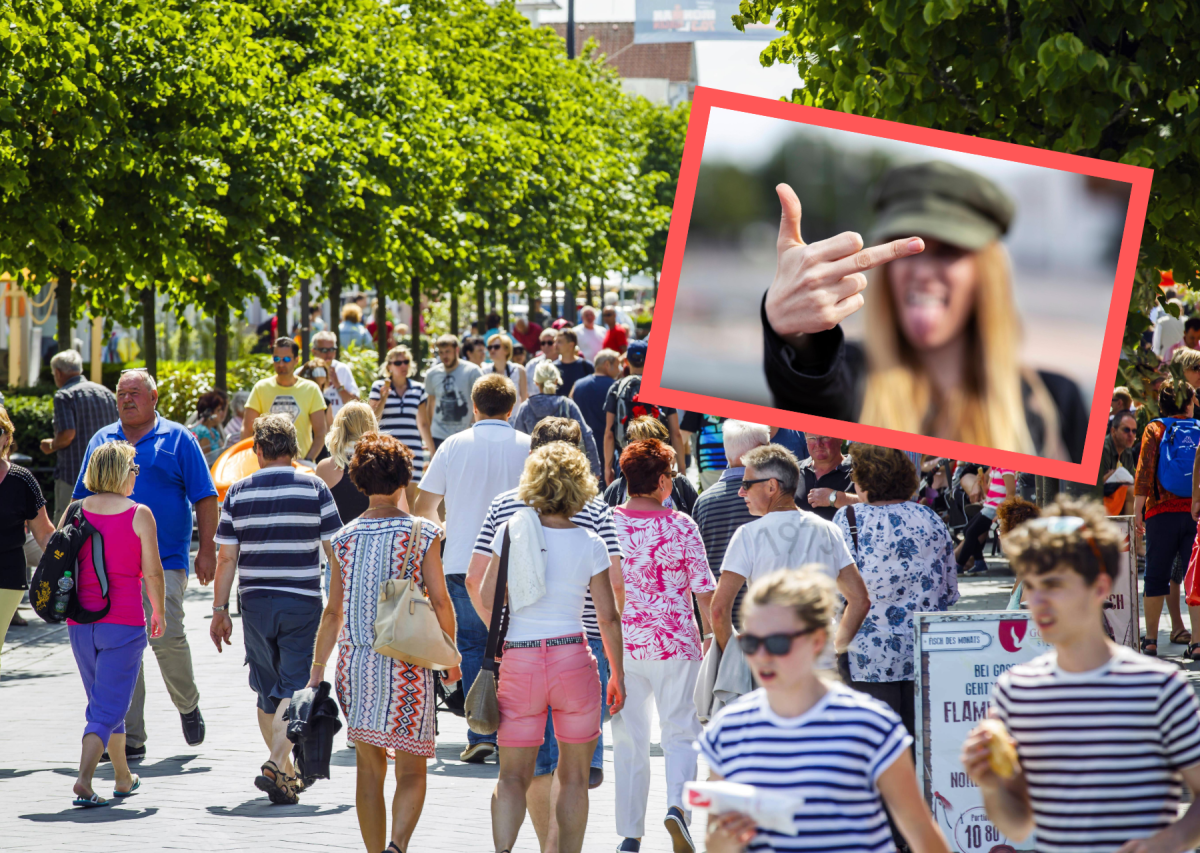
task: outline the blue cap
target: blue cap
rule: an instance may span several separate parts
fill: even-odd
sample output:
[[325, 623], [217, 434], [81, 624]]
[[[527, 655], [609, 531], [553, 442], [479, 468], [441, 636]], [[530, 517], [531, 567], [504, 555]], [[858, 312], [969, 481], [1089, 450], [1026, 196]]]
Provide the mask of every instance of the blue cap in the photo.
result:
[[648, 343], [644, 340], [635, 340], [629, 342], [626, 354], [629, 361], [633, 366], [642, 367], [644, 364], [648, 348]]

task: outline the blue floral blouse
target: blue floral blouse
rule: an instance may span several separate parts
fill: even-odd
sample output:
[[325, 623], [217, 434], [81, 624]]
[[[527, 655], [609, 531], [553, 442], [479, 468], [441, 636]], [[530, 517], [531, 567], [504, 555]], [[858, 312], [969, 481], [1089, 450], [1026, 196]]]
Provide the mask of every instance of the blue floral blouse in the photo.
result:
[[860, 504], [854, 506], [858, 528], [858, 549], [854, 548], [845, 508], [839, 509], [834, 518], [868, 588], [871, 603], [867, 616], [849, 648], [849, 664], [852, 681], [885, 682], [914, 680], [914, 612], [946, 611], [959, 597], [952, 539], [944, 523], [931, 508], [909, 501], [898, 504], [879, 506]]

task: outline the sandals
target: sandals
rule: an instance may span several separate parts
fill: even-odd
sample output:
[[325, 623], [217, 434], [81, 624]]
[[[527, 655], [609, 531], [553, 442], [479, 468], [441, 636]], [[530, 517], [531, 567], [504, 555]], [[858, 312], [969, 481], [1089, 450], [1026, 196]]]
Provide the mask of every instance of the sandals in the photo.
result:
[[1187, 630], [1182, 628], [1171, 634], [1170, 638], [1170, 642], [1182, 645], [1190, 645], [1192, 640], [1192, 634]]
[[1142, 654], [1149, 656], [1157, 657], [1157, 641], [1143, 637], [1141, 641], [1141, 650]]
[[255, 778], [255, 786], [268, 795], [269, 800], [275, 805], [290, 805], [299, 803], [297, 793], [289, 783], [289, 779], [272, 760], [261, 765], [261, 774]]
[[100, 797], [94, 791], [90, 798], [76, 797], [71, 804], [76, 807], [87, 808], [96, 808], [110, 805], [110, 801]]
[[1184, 654], [1184, 658], [1195, 661], [1200, 659], [1200, 654], [1197, 653], [1200, 648], [1200, 643], [1191, 643], [1188, 647]]

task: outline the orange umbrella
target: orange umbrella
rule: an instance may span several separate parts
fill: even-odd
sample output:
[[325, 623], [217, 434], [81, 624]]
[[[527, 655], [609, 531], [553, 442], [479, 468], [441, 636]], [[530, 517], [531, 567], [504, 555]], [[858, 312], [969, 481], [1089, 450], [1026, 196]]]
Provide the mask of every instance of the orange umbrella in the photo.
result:
[[[253, 437], [241, 440], [226, 450], [216, 459], [211, 468], [211, 474], [217, 490], [219, 501], [223, 501], [229, 486], [236, 481], [248, 476], [259, 469], [257, 456], [253, 449]], [[292, 466], [299, 469], [304, 468], [293, 460]]]

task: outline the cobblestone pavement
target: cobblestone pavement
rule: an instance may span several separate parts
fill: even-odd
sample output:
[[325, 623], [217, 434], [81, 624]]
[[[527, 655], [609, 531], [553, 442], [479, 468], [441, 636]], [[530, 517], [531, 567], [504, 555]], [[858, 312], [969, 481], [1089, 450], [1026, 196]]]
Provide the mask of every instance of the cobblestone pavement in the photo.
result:
[[[150, 651], [146, 650], [148, 757], [133, 768], [144, 780], [139, 794], [111, 807], [84, 811], [71, 807], [71, 787], [77, 771], [85, 698], [63, 626], [47, 626], [24, 608], [30, 626], [10, 629], [4, 649], [0, 691], [0, 851], [41, 851], [51, 848], [129, 853], [164, 850], [364, 850], [354, 809], [355, 782], [354, 751], [345, 746], [344, 731], [337, 736], [331, 779], [318, 781], [297, 806], [272, 806], [252, 783], [267, 752], [256, 725], [254, 699], [242, 661], [241, 630], [235, 617], [234, 646], [219, 656], [207, 636], [211, 589], [190, 588], [186, 598], [187, 627], [208, 735], [202, 746], [188, 747]], [[465, 765], [456, 758], [467, 740], [464, 721], [441, 713], [436, 760], [429, 761], [428, 798], [409, 850], [468, 853], [492, 851], [489, 800], [497, 771], [494, 757], [484, 766]], [[586, 852], [610, 853], [620, 839], [615, 835], [610, 730], [605, 725], [605, 784], [591, 792]], [[666, 813], [662, 750], [653, 746], [652, 779], [644, 852], [671, 851], [669, 836], [658, 817]], [[528, 820], [513, 852], [532, 853], [539, 848]], [[111, 792], [112, 765], [102, 764], [96, 775], [97, 793]]]

